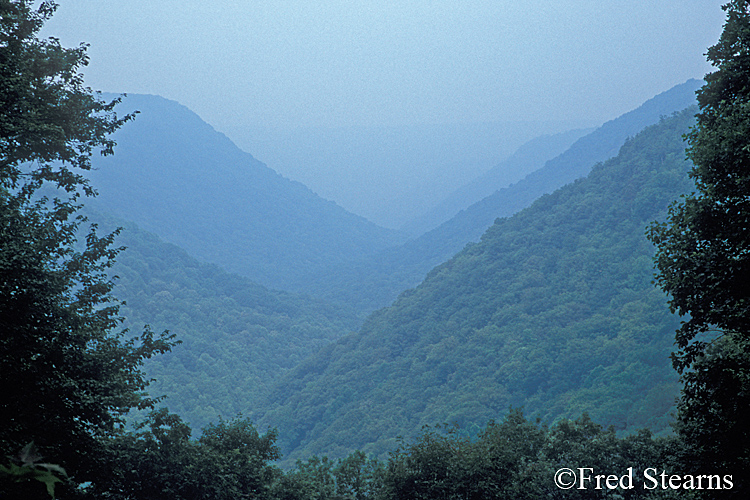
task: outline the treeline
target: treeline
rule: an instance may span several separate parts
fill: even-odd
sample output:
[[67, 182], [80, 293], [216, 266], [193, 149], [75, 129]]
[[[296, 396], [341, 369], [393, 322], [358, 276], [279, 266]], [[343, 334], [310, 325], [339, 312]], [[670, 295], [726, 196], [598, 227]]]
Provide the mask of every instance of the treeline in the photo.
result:
[[135, 433], [125, 433], [107, 443], [107, 459], [113, 468], [85, 489], [94, 498], [129, 499], [231, 499], [246, 498], [296, 500], [486, 499], [491, 498], [535, 499], [544, 498], [611, 498], [616, 491], [620, 498], [684, 498], [694, 492], [732, 489], [735, 479], [719, 471], [683, 472], [691, 468], [680, 460], [681, 442], [675, 437], [655, 438], [646, 430], [619, 438], [613, 428], [604, 429], [585, 415], [575, 421], [563, 420], [550, 427], [526, 419], [520, 410], [513, 410], [499, 422], [490, 422], [474, 440], [464, 436], [459, 428], [448, 426], [427, 427], [414, 442], [404, 442], [392, 452], [387, 460], [379, 461], [357, 451], [338, 461], [313, 455], [286, 472], [272, 464], [279, 456], [274, 430], [261, 435], [246, 419], [239, 418], [206, 427], [198, 440], [190, 440], [191, 429], [175, 415], [159, 409]]
[[[314, 456], [285, 471], [272, 464], [279, 456], [274, 430], [261, 435], [246, 419], [239, 418], [206, 427], [197, 441], [190, 438], [191, 429], [176, 415], [158, 409], [135, 432], [123, 433], [106, 443], [98, 477], [70, 497], [134, 500], [183, 499], [225, 499], [252, 498], [272, 500], [316, 500], [467, 499], [611, 498], [615, 490], [620, 498], [682, 498], [695, 492], [731, 489], [737, 480], [719, 471], [682, 472], [690, 469], [690, 464], [680, 460], [682, 445], [676, 437], [654, 438], [646, 429], [621, 439], [612, 428], [604, 429], [585, 415], [575, 421], [563, 420], [551, 427], [528, 421], [519, 410], [512, 410], [502, 421], [489, 423], [474, 440], [464, 437], [458, 428], [444, 426], [425, 428], [418, 439], [395, 448], [388, 459], [381, 462], [358, 451], [336, 461]], [[20, 481], [15, 488], [6, 489], [4, 498], [42, 498], [43, 485]], [[44, 465], [32, 464], [28, 467], [43, 471]]]
[[62, 468], [39, 462], [32, 449], [0, 468], [3, 482], [0, 499], [53, 497], [56, 482], [62, 498], [129, 500], [191, 499], [336, 500], [461, 499], [511, 498], [516, 499], [650, 499], [707, 498], [743, 498], [744, 477], [717, 464], [709, 468], [691, 452], [692, 446], [679, 436], [655, 437], [645, 429], [620, 438], [612, 427], [605, 429], [585, 415], [575, 420], [563, 419], [550, 427], [526, 419], [521, 410], [511, 410], [500, 422], [491, 422], [472, 439], [456, 426], [442, 425], [424, 428], [416, 440], [403, 442], [382, 461], [358, 451], [338, 460], [315, 456], [297, 462], [293, 469], [283, 470], [273, 463], [280, 457], [274, 429], [262, 434], [245, 418], [240, 417], [207, 426], [198, 439], [191, 438], [191, 429], [178, 416], [162, 409], [153, 411], [137, 429], [106, 439], [94, 460], [96, 471], [85, 485], [71, 485]]

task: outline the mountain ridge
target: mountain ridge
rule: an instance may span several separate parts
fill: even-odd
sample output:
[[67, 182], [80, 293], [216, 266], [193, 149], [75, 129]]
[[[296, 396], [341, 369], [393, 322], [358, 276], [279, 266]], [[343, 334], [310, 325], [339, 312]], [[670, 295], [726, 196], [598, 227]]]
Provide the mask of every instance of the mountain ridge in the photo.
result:
[[455, 421], [469, 432], [514, 406], [525, 406], [527, 414], [547, 422], [588, 411], [596, 421], [627, 431], [646, 425], [655, 431], [667, 432], [679, 384], [668, 360], [678, 319], [670, 314], [665, 297], [651, 284], [653, 249], [644, 235], [646, 225], [664, 214], [670, 201], [690, 188], [682, 136], [694, 121], [695, 106], [645, 129], [623, 145], [618, 156], [596, 166], [589, 175], [548, 194], [514, 216], [497, 220], [479, 241], [431, 271], [420, 286], [402, 293], [393, 305], [373, 313], [358, 332], [339, 339], [286, 374], [270, 394], [268, 402], [252, 414], [259, 423], [279, 428], [282, 450], [289, 461], [310, 454], [342, 456], [348, 447], [381, 456], [398, 445], [398, 436], [413, 437], [422, 425]]
[[91, 204], [95, 209], [127, 219], [177, 245], [201, 260], [214, 263], [272, 288], [294, 290], [299, 288], [309, 273], [330, 263], [343, 263], [403, 241], [405, 237], [394, 231], [381, 228], [361, 217], [347, 212], [333, 202], [320, 198], [303, 185], [285, 178], [237, 147], [223, 134], [216, 131], [186, 107], [158, 96], [128, 95], [118, 107], [120, 111], [138, 109], [140, 113], [132, 123], [128, 123], [112, 137], [118, 142], [116, 155], [94, 159], [91, 180], [100, 194]]
[[287, 129], [270, 129], [259, 127], [251, 122], [232, 130], [231, 136], [239, 139], [238, 145], [286, 176], [301, 182], [323, 197], [334, 200], [349, 211], [363, 216], [384, 227], [399, 229], [409, 220], [433, 207], [456, 188], [470, 181], [513, 153], [519, 146], [537, 136], [588, 125], [576, 121], [558, 122], [529, 122], [520, 117], [516, 120], [479, 123], [451, 123], [325, 127], [307, 127]]
[[221, 417], [229, 418], [241, 413], [251, 402], [267, 392], [274, 380], [328, 343], [356, 330], [362, 321], [356, 311], [340, 305], [333, 305], [316, 298], [289, 292], [271, 290], [244, 277], [229, 273], [214, 264], [200, 262], [182, 249], [139, 227], [135, 224], [85, 207], [82, 212], [105, 234], [122, 227], [115, 241], [116, 246], [126, 248], [117, 257], [109, 273], [115, 284], [113, 294], [121, 302], [120, 315], [123, 319], [122, 327], [138, 333], [146, 324], [155, 332], [170, 330], [181, 343], [168, 353], [146, 360], [143, 371], [153, 379], [149, 391], [153, 396], [168, 396], [162, 404], [179, 414], [196, 431]]
[[473, 180], [457, 189], [428, 213], [413, 220], [401, 227], [401, 231], [418, 236], [426, 233], [452, 218], [462, 210], [492, 194], [496, 190], [510, 185], [520, 180], [533, 171], [544, 166], [547, 161], [563, 153], [578, 139], [596, 129], [597, 128], [574, 129], [554, 134], [541, 135], [521, 145], [513, 154]]
[[412, 238], [401, 245], [391, 247], [346, 266], [330, 266], [325, 272], [313, 277], [303, 290], [321, 296], [331, 301], [353, 303], [361, 310], [370, 311], [391, 303], [400, 292], [420, 283], [429, 270], [447, 260], [470, 243], [477, 242], [483, 233], [500, 217], [507, 217], [530, 205], [543, 194], [548, 193], [587, 174], [595, 164], [614, 156], [626, 140], [660, 119], [695, 103], [695, 92], [702, 84], [693, 78], [650, 99], [637, 108], [604, 124], [593, 132], [579, 139], [563, 153], [517, 182], [473, 204], [436, 228], [416, 238]]

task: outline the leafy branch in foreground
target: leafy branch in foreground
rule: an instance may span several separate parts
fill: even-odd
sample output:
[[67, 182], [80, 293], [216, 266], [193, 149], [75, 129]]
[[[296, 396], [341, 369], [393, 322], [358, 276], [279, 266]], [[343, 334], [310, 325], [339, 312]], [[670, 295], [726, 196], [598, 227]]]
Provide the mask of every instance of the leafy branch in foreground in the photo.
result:
[[750, 132], [750, 15], [748, 1], [733, 1], [726, 5], [727, 21], [719, 42], [708, 50], [708, 59], [718, 69], [705, 77], [706, 83], [698, 93], [699, 110], [697, 122], [687, 137], [689, 144], [687, 155], [694, 165], [690, 175], [695, 182], [696, 192], [672, 205], [666, 222], [652, 224], [648, 236], [656, 245], [657, 284], [670, 295], [671, 310], [687, 317], [676, 335], [678, 350], [674, 357], [674, 366], [681, 372], [702, 355], [708, 344], [700, 335], [715, 330], [746, 334], [750, 329], [750, 295], [747, 285], [750, 281], [750, 150], [748, 143]]
[[33, 442], [31, 442], [20, 451], [17, 457], [13, 457], [8, 466], [0, 465], [0, 476], [6, 484], [12, 483], [10, 495], [23, 496], [27, 497], [32, 495], [38, 482], [44, 485], [48, 494], [54, 499], [55, 484], [62, 481], [61, 477], [67, 478], [65, 470], [58, 465], [40, 462], [41, 458], [36, 452]]

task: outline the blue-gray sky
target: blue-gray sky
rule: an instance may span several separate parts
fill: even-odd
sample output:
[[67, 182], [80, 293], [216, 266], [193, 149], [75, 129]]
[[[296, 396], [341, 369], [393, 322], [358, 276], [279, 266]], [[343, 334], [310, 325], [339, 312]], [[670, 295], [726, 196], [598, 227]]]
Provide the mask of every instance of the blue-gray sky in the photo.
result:
[[187, 105], [222, 132], [249, 124], [268, 127], [378, 125], [581, 118], [599, 122], [619, 116], [656, 94], [692, 77], [702, 77], [708, 69], [703, 53], [719, 36], [724, 18], [720, 0], [401, 0], [397, 1], [315, 0], [177, 0], [59, 0], [60, 8], [44, 33], [60, 37], [65, 45], [90, 42], [91, 63], [85, 72], [89, 86], [106, 91], [159, 94]]

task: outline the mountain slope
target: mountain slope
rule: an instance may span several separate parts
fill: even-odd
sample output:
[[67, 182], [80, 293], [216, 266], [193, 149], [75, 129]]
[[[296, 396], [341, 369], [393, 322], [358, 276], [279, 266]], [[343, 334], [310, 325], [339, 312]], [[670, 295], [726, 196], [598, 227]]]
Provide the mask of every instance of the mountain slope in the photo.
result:
[[507, 217], [528, 206], [539, 197], [588, 174], [593, 165], [614, 156], [627, 139], [638, 133], [644, 128], [659, 121], [660, 117], [666, 116], [695, 104], [695, 93], [704, 82], [692, 79], [656, 96], [634, 110], [604, 124], [600, 128], [576, 141], [567, 151], [546, 163], [542, 168], [536, 170], [517, 183], [507, 188], [501, 189], [462, 212], [433, 233], [425, 235], [421, 248], [431, 247], [438, 241], [452, 241], [457, 242], [466, 238], [467, 233], [471, 233], [470, 241], [475, 241], [497, 217]]
[[329, 265], [337, 266], [402, 241], [397, 233], [379, 227], [317, 196], [301, 184], [285, 179], [238, 148], [185, 107], [157, 96], [131, 95], [119, 107], [124, 110], [141, 110], [135, 121], [127, 124], [113, 136], [118, 143], [115, 156], [96, 159], [90, 178], [101, 194], [93, 204], [99, 210], [129, 220], [179, 246], [201, 260], [214, 263], [267, 286], [293, 290], [299, 288], [309, 275]]
[[403, 226], [402, 230], [407, 233], [419, 236], [437, 227], [444, 222], [448, 221], [462, 210], [483, 199], [493, 194], [496, 190], [507, 187], [511, 184], [518, 181], [534, 171], [544, 166], [547, 161], [563, 153], [577, 140], [593, 131], [595, 129], [576, 129], [560, 133], [537, 137], [525, 143], [508, 158], [499, 163], [486, 172], [452, 193], [428, 213], [411, 221]]
[[150, 388], [151, 395], [168, 395], [165, 404], [197, 430], [212, 421], [217, 422], [219, 416], [232, 417], [253, 405], [281, 375], [328, 343], [358, 328], [362, 321], [352, 310], [308, 297], [270, 290], [245, 278], [225, 272], [217, 266], [198, 262], [183, 250], [132, 224], [96, 213], [89, 213], [89, 218], [105, 229], [125, 227], [115, 243], [127, 247], [117, 258], [112, 274], [118, 276], [113, 294], [125, 303], [120, 312], [126, 320], [125, 326], [138, 333], [148, 323], [154, 331], [171, 330], [182, 343], [171, 352], [148, 360], [145, 365], [147, 375], [156, 379]]
[[333, 301], [345, 301], [364, 310], [371, 310], [391, 303], [401, 291], [418, 284], [430, 269], [448, 259], [470, 242], [476, 242], [496, 218], [509, 216], [528, 206], [539, 197], [587, 174], [596, 163], [613, 157], [625, 141], [647, 126], [658, 122], [660, 118], [695, 104], [695, 92], [702, 83], [697, 80], [691, 80], [654, 97], [636, 109], [606, 123], [593, 132], [579, 139], [566, 151], [520, 181], [506, 188], [500, 189], [490, 196], [474, 204], [437, 228], [400, 246], [388, 248], [375, 255], [368, 256], [355, 264], [346, 266], [332, 266], [309, 282], [304, 289]]
[[644, 130], [622, 147], [618, 156], [594, 168], [589, 176], [544, 197], [511, 218], [499, 219], [481, 238], [446, 263], [434, 269], [417, 288], [403, 293], [392, 306], [374, 313], [359, 332], [338, 340], [284, 376], [255, 420], [279, 427], [282, 449], [289, 460], [314, 453], [338, 456], [355, 447], [381, 455], [396, 445], [396, 436], [413, 437], [422, 425], [456, 421], [469, 432], [504, 414], [510, 406], [524, 406], [527, 414], [548, 421], [588, 411], [594, 420], [626, 431], [645, 425], [655, 430], [666, 430], [679, 384], [668, 360], [677, 319], [670, 314], [663, 295], [651, 285], [653, 249], [644, 236], [646, 224], [661, 217], [670, 201], [689, 188], [682, 136], [693, 122], [694, 107]]
[[397, 125], [352, 125], [340, 127], [316, 127], [265, 129], [248, 122], [242, 128], [229, 131], [243, 150], [248, 151], [288, 178], [298, 180], [324, 198], [333, 200], [346, 209], [385, 227], [399, 228], [407, 221], [427, 211], [458, 187], [491, 168], [501, 159], [510, 155], [521, 145], [534, 137], [581, 126], [574, 122], [532, 122], [516, 120], [484, 123], [409, 124]]

